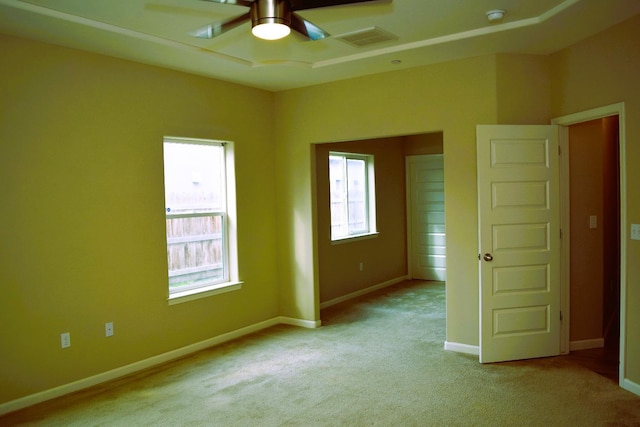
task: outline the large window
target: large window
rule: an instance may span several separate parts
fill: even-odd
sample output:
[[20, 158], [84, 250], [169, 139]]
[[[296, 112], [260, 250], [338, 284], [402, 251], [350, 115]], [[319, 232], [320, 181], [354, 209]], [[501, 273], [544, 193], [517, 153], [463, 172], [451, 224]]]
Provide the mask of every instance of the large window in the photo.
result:
[[231, 219], [229, 215], [234, 213], [233, 199], [233, 175], [229, 173], [229, 162], [233, 160], [229, 152], [229, 143], [201, 140], [173, 138], [164, 138], [164, 173], [169, 296], [174, 298], [222, 288], [230, 284], [235, 275], [232, 269], [233, 253], [231, 249], [234, 239], [230, 229]]
[[329, 158], [330, 201], [331, 205], [331, 240], [337, 240], [376, 233], [375, 212], [375, 186], [373, 156], [369, 155], [330, 152]]

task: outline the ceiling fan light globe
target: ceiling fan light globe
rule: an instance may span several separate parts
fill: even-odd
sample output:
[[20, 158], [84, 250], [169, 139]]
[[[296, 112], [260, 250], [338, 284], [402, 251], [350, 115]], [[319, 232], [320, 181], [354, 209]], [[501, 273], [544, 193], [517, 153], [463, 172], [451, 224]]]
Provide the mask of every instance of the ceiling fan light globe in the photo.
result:
[[291, 30], [289, 26], [281, 23], [262, 23], [252, 27], [252, 34], [257, 37], [266, 40], [277, 40], [285, 37], [289, 35]]

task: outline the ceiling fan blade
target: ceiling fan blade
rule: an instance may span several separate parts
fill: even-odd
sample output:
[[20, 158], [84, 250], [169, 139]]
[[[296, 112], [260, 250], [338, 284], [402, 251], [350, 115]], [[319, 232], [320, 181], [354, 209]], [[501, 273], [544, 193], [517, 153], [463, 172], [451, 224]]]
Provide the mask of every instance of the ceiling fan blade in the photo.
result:
[[297, 14], [292, 12], [290, 27], [294, 30], [300, 33], [305, 36], [309, 39], [313, 41], [320, 40], [330, 36], [330, 34], [318, 27], [312, 23], [304, 19]]
[[364, 2], [379, 1], [377, 0], [290, 0], [291, 9], [292, 11], [312, 9], [319, 8], [344, 5]]
[[211, 39], [219, 35], [232, 29], [245, 22], [250, 20], [250, 13], [246, 13], [237, 17], [222, 22], [210, 24], [190, 32], [191, 35], [198, 38]]
[[223, 4], [238, 5], [243, 6], [250, 7], [253, 2], [252, 0], [201, 0], [211, 2]]
[[[145, 11], [150, 11], [156, 13], [160, 13], [185, 16], [203, 18], [203, 11], [199, 9], [180, 6], [169, 5], [150, 3], [144, 5]], [[212, 19], [219, 17], [219, 13], [208, 12], [210, 13], [204, 13], [212, 15]]]

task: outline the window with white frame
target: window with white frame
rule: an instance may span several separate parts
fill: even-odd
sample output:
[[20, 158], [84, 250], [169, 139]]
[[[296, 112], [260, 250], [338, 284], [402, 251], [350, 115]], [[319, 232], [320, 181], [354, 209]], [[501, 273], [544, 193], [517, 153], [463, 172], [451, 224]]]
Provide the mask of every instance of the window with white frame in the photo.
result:
[[231, 217], [235, 211], [234, 184], [231, 147], [231, 143], [216, 141], [166, 137], [164, 141], [164, 174], [169, 298], [177, 297], [220, 289], [231, 284], [237, 274], [232, 268], [235, 264], [234, 259], [235, 233], [231, 226]]
[[331, 240], [338, 240], [376, 233], [375, 210], [375, 194], [374, 159], [372, 155], [329, 152], [329, 168], [331, 216]]

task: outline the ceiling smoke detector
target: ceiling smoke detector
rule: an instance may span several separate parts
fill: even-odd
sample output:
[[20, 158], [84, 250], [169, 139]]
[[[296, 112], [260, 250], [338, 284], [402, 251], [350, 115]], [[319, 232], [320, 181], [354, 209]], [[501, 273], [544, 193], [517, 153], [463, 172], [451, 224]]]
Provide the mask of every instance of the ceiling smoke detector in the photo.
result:
[[498, 9], [492, 10], [491, 10], [485, 13], [489, 22], [493, 23], [502, 21], [506, 12], [505, 10]]

